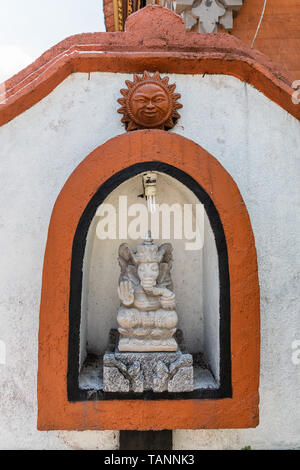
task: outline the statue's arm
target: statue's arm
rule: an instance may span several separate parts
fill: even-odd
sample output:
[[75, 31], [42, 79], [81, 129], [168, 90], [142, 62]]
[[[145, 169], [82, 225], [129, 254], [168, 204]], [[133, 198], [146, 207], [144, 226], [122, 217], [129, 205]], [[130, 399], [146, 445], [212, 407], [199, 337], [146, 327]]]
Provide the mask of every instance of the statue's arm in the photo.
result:
[[130, 280], [123, 280], [125, 281], [121, 281], [118, 287], [118, 292], [119, 300], [120, 298], [122, 304], [128, 307], [133, 305], [134, 303], [134, 289]]
[[135, 278], [137, 278], [135, 258], [134, 253], [127, 243], [122, 243], [119, 248], [119, 263], [121, 271], [118, 289], [118, 295], [120, 300], [122, 304], [128, 307], [133, 305], [134, 301], [134, 289], [132, 283], [132, 279], [135, 284]]
[[171, 310], [175, 309], [176, 305], [175, 298], [175, 293], [168, 289], [164, 287], [154, 287], [153, 290], [153, 295], [158, 296], [160, 296], [160, 301], [162, 308], [169, 310]]

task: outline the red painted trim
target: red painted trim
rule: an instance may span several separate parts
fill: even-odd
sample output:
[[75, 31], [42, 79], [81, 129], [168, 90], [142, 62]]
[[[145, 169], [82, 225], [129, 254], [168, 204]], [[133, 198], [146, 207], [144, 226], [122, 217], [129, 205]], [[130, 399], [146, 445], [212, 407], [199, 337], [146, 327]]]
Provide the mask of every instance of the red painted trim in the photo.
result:
[[300, 120], [300, 105], [293, 104], [291, 97], [294, 91], [289, 81], [280, 70], [280, 68], [261, 53], [251, 49], [236, 38], [227, 34], [210, 34], [186, 33], [183, 21], [178, 15], [160, 6], [151, 5], [130, 16], [126, 23], [126, 33], [89, 33], [73, 36], [63, 41], [46, 52], [32, 64], [0, 86], [4, 90], [0, 94], [0, 125], [5, 124], [41, 100], [72, 73], [111, 72], [133, 73], [158, 70], [162, 73], [202, 74], [222, 74], [234, 76], [252, 85], [295, 117]]
[[[235, 182], [218, 161], [197, 144], [177, 134], [156, 130], [142, 130], [117, 136], [99, 147], [83, 160], [66, 182], [55, 204], [51, 218], [44, 261], [39, 333], [38, 404], [38, 426], [39, 430], [64, 429], [135, 429], [139, 430], [219, 428], [244, 428], [258, 426], [258, 396], [260, 352], [259, 288], [255, 245], [250, 220], [244, 203]], [[155, 400], [120, 400], [68, 402], [67, 394], [68, 344], [69, 318], [70, 274], [73, 240], [80, 218], [87, 205], [100, 186], [115, 173], [137, 163], [158, 160], [174, 166], [188, 174], [209, 194], [220, 216], [227, 244], [230, 282], [231, 326], [232, 398], [217, 399]]]

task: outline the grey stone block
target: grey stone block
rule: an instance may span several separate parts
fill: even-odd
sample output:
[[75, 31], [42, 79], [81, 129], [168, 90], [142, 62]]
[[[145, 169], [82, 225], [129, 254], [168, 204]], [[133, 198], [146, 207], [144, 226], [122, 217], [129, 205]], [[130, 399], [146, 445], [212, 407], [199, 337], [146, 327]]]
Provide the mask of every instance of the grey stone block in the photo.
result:
[[188, 392], [193, 390], [193, 387], [191, 387], [191, 384], [193, 384], [193, 367], [189, 366], [185, 367], [183, 367], [179, 368], [172, 378], [169, 379], [168, 384], [168, 391], [171, 392]]
[[152, 377], [153, 382], [152, 387], [153, 391], [156, 392], [162, 392], [167, 390], [168, 386], [169, 370], [166, 364], [160, 360], [159, 360], [156, 365], [155, 372]]
[[[166, 391], [172, 392], [193, 391], [193, 361], [191, 355], [180, 350], [173, 352], [120, 352], [117, 347], [118, 341], [118, 335], [110, 333], [111, 342], [104, 357], [103, 390], [106, 392], [130, 392], [140, 393], [149, 390], [159, 393]], [[112, 372], [108, 371], [112, 368]]]
[[103, 366], [103, 388], [104, 392], [130, 392], [130, 381], [122, 374], [118, 368], [109, 366], [109, 367]]

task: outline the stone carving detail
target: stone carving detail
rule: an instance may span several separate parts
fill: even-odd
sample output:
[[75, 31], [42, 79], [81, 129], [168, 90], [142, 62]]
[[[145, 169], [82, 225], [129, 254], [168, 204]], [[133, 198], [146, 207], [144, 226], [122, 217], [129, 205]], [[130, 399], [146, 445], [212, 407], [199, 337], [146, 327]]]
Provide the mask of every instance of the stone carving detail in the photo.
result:
[[[160, 0], [161, 5], [174, 11], [182, 16], [186, 24], [186, 29], [190, 30], [194, 25], [198, 25], [198, 33], [216, 33], [218, 30], [218, 24], [222, 25], [225, 30], [231, 30], [233, 27], [233, 20], [234, 16], [239, 10], [243, 4], [243, 0], [164, 0]], [[153, 0], [147, 0], [148, 5], [156, 2]]]
[[172, 245], [168, 243], [163, 244], [159, 247], [149, 238], [138, 245], [136, 253], [125, 243], [119, 246], [119, 262], [121, 269], [121, 273], [119, 281], [118, 293], [121, 303], [117, 317], [121, 337], [119, 343], [119, 351], [136, 351], [140, 352], [149, 351], [177, 351], [178, 345], [173, 336], [175, 332], [178, 319], [175, 307], [175, 300], [170, 273], [172, 262]]
[[133, 82], [126, 80], [127, 89], [121, 89], [122, 98], [118, 100], [122, 107], [117, 111], [125, 116], [120, 120], [125, 124], [127, 131], [150, 128], [151, 129], [168, 129], [173, 128], [177, 120], [180, 116], [177, 110], [183, 106], [176, 101], [182, 96], [174, 91], [177, 85], [173, 84], [169, 85], [169, 77], [161, 78], [157, 71], [152, 77], [145, 71], [142, 77], [134, 73]]
[[222, 4], [217, 0], [204, 0], [197, 6], [191, 8], [192, 15], [198, 19], [198, 32], [209, 33], [217, 32], [217, 23], [219, 23], [219, 19], [225, 14], [226, 10]]
[[193, 360], [192, 355], [179, 350], [174, 352], [121, 352], [116, 348], [117, 338], [117, 332], [112, 329], [111, 334], [112, 343], [109, 346], [103, 361], [103, 392], [117, 392], [126, 393], [131, 392], [138, 393], [142, 393], [149, 390], [157, 393], [168, 392], [187, 392], [192, 391], [194, 387], [193, 366]]
[[121, 303], [117, 316], [119, 326], [118, 330], [111, 330], [108, 346], [103, 358], [103, 392], [142, 393], [146, 391], [152, 391], [156, 393], [169, 392], [188, 392], [194, 389], [193, 359], [191, 354], [186, 353], [183, 347], [182, 331], [176, 329], [178, 319], [175, 307], [175, 299], [170, 272], [172, 264], [172, 247], [171, 243], [165, 243], [158, 247], [153, 241], [149, 233], [148, 238], [133, 251], [127, 243], [121, 244], [119, 248], [119, 261], [121, 272], [119, 280], [118, 293]]

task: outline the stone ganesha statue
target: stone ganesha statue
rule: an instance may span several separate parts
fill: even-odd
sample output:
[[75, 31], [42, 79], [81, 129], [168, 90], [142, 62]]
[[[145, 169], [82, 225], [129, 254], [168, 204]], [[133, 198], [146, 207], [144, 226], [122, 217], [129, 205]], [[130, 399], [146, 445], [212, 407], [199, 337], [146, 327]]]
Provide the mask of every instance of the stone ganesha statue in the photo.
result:
[[175, 332], [178, 319], [175, 309], [175, 295], [172, 289], [172, 282], [170, 274], [173, 248], [170, 243], [163, 244], [159, 247], [149, 238], [142, 243], [138, 245], [136, 253], [125, 243], [119, 246], [119, 262], [121, 269], [121, 273], [119, 281], [118, 293], [121, 303], [117, 317], [120, 335], [119, 346], [119, 352], [130, 352], [177, 351], [178, 347], [177, 343], [173, 336]]

